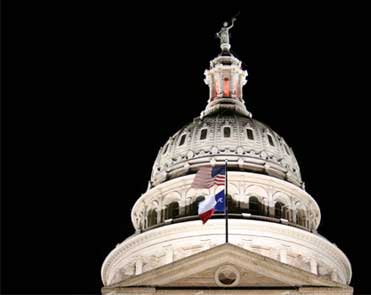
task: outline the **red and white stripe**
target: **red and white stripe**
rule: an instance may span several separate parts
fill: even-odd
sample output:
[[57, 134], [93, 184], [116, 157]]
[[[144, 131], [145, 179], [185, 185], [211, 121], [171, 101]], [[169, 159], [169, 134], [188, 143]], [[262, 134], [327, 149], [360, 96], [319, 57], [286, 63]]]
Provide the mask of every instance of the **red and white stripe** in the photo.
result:
[[211, 175], [212, 167], [201, 167], [198, 171], [195, 177], [191, 186], [191, 188], [209, 188], [213, 186], [214, 184], [214, 178], [211, 177]]
[[219, 175], [219, 174], [215, 176], [215, 185], [219, 186], [224, 185], [225, 185], [225, 175]]
[[199, 216], [204, 224], [213, 214], [215, 210], [216, 201], [214, 196], [209, 196], [203, 201], [198, 204], [198, 212]]

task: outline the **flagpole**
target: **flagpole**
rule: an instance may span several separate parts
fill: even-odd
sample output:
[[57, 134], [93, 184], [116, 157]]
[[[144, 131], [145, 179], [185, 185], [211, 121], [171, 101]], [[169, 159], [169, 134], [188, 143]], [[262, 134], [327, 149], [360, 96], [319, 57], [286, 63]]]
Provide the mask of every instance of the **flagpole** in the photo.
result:
[[224, 206], [225, 214], [225, 234], [226, 234], [225, 238], [225, 242], [228, 243], [228, 196], [228, 180], [227, 165], [228, 161], [226, 159], [225, 161], [225, 203], [224, 201], [225, 208]]

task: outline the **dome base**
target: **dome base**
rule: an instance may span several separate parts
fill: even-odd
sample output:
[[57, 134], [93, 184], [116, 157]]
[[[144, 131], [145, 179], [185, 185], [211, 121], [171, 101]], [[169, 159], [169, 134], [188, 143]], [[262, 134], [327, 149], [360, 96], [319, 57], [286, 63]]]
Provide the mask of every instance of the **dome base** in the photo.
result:
[[[211, 248], [225, 243], [225, 220], [210, 220], [203, 226], [200, 220], [170, 225], [130, 237], [113, 250], [106, 259], [102, 268], [102, 278], [105, 286], [120, 282], [124, 276], [137, 275]], [[322, 237], [302, 230], [281, 225], [258, 221], [246, 220], [231, 220], [229, 222], [229, 242], [234, 245], [293, 266], [320, 276], [326, 277], [343, 284], [349, 283], [351, 276], [351, 268], [348, 259], [337, 247]]]

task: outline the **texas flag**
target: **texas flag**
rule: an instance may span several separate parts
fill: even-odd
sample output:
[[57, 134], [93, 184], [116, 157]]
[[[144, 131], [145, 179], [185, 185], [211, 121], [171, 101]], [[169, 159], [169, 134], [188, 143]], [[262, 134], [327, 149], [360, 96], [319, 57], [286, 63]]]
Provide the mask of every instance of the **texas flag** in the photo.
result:
[[210, 217], [215, 213], [213, 212], [224, 212], [224, 208], [225, 204], [224, 205], [225, 199], [225, 195], [224, 190], [222, 190], [214, 196], [210, 196], [203, 201], [199, 203], [198, 208], [198, 213], [204, 225]]

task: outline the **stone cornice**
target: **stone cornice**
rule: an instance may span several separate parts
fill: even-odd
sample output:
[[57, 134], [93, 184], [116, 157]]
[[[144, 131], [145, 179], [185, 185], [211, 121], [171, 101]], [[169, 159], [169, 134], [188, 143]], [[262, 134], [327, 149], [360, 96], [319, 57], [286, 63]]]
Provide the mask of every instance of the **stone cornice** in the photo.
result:
[[[205, 294], [204, 292], [212, 292], [209, 294], [225, 294], [227, 288], [229, 294], [251, 294], [270, 294], [316, 294], [320, 295], [325, 294], [352, 294], [353, 289], [351, 287], [317, 276], [313, 274], [255, 253], [230, 244], [224, 244], [179, 260], [171, 264], [163, 266], [137, 276], [126, 278], [121, 282], [102, 288], [102, 293], [108, 295], [110, 291], [122, 294], [187, 294], [187, 291], [202, 291], [190, 294]], [[224, 293], [219, 293], [221, 290], [211, 288], [201, 288], [192, 285], [193, 289], [184, 289], [182, 285], [177, 286], [176, 282], [180, 279], [189, 277], [208, 269], [213, 268], [227, 263], [248, 271], [251, 270], [274, 280], [283, 282], [288, 285], [275, 290], [262, 287], [248, 287], [236, 289], [232, 287], [225, 288]], [[140, 286], [148, 286], [145, 288]]]
[[240, 266], [247, 269], [252, 268], [257, 272], [283, 282], [289, 285], [316, 285], [336, 287], [342, 287], [343, 285], [291, 266], [261, 255], [241, 248], [231, 244], [223, 244], [210, 249], [179, 260], [175, 262], [170, 266], [166, 265], [142, 274], [138, 276], [131, 277], [113, 286], [132, 286], [145, 285], [150, 286], [154, 281], [158, 285], [163, 285], [198, 272], [206, 268], [214, 267], [226, 263], [231, 263], [236, 266]]
[[[279, 224], [252, 220], [230, 220], [230, 236], [247, 236], [253, 232], [256, 237], [276, 239], [282, 237], [283, 241], [289, 241], [301, 244], [308, 248], [312, 248], [319, 254], [323, 253], [324, 256], [332, 260], [345, 275], [347, 281], [350, 281], [351, 275], [351, 267], [349, 261], [342, 251], [327, 240], [321, 237], [303, 230]], [[107, 275], [111, 268], [115, 266], [124, 256], [131, 255], [130, 253], [138, 252], [146, 243], [155, 244], [161, 241], [170, 241], [174, 235], [178, 239], [185, 239], [188, 237], [208, 237], [212, 239], [215, 235], [224, 235], [224, 220], [213, 219], [208, 221], [208, 227], [202, 227], [198, 221], [192, 221], [169, 225], [136, 235], [126, 240], [115, 248], [107, 257], [102, 266], [102, 280], [106, 282]]]

